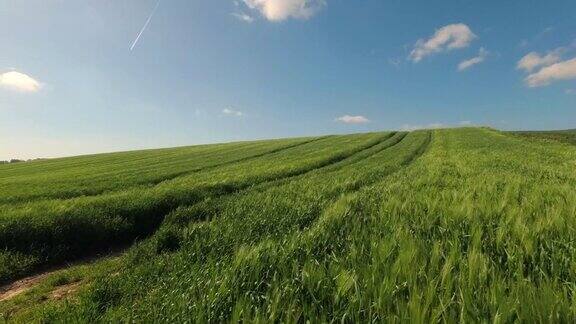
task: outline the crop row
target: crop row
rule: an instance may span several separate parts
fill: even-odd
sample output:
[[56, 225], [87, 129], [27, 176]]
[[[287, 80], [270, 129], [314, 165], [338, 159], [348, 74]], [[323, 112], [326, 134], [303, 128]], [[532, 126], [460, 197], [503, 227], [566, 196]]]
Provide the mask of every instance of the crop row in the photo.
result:
[[[107, 278], [96, 284], [79, 308], [58, 310], [57, 318], [97, 320], [106, 308], [117, 306], [104, 321], [131, 318], [137, 321], [181, 321], [189, 318], [200, 322], [231, 320], [237, 303], [250, 301], [251, 308], [258, 305], [257, 296], [265, 291], [277, 272], [266, 263], [268, 256], [259, 254], [263, 246], [273, 245], [288, 249], [287, 244], [311, 233], [329, 236], [335, 243], [348, 234], [326, 231], [327, 219], [337, 210], [347, 209], [346, 199], [355, 192], [380, 181], [401, 170], [423, 153], [430, 143], [430, 134], [424, 131], [407, 134], [398, 134], [357, 157], [344, 160], [327, 168], [319, 169], [289, 181], [258, 186], [242, 192], [205, 201], [194, 206], [181, 208], [171, 213], [156, 235], [131, 251], [123, 273], [113, 278]], [[331, 251], [320, 251], [323, 255], [330, 256]], [[151, 291], [145, 287], [155, 287]]]
[[[331, 159], [329, 164], [269, 181], [261, 181], [226, 194], [205, 196], [191, 204], [183, 203], [170, 212], [156, 233], [130, 249], [113, 275], [102, 269], [94, 269], [96, 279], [71, 302], [48, 303], [24, 312], [18, 321], [111, 322], [125, 321], [148, 322], [337, 322], [576, 322], [576, 175], [576, 148], [552, 142], [531, 141], [487, 129], [464, 128], [450, 130], [391, 134], [369, 140], [352, 154]], [[229, 181], [240, 165], [227, 166], [221, 175]], [[191, 178], [184, 177], [168, 182], [182, 186], [193, 183]], [[255, 166], [254, 175], [263, 170]]]
[[39, 199], [66, 199], [82, 196], [96, 195], [113, 191], [124, 190], [137, 186], [152, 186], [164, 181], [187, 174], [274, 153], [325, 138], [308, 138], [225, 144], [192, 147], [107, 154], [40, 161], [0, 166], [0, 204], [26, 203]]
[[5, 249], [0, 254], [0, 281], [10, 279], [43, 265], [88, 255], [94, 251], [120, 244], [128, 243], [155, 230], [169, 212], [182, 205], [191, 205], [208, 197], [223, 195], [264, 182], [276, 180], [305, 173], [337, 162], [378, 144], [393, 135], [389, 133], [376, 133], [350, 136], [339, 136], [329, 137], [269, 153], [250, 159], [224, 165], [159, 183], [152, 187], [137, 187], [101, 195], [61, 200], [41, 200], [21, 205], [5, 205], [0, 207], [0, 249]]

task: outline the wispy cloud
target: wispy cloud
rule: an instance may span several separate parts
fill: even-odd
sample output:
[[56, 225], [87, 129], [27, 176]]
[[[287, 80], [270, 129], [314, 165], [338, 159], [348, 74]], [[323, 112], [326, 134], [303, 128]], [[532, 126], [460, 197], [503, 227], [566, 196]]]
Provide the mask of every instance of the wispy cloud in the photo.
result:
[[409, 59], [416, 63], [420, 61], [425, 57], [437, 53], [468, 47], [473, 40], [477, 37], [466, 24], [460, 23], [458, 24], [453, 24], [442, 27], [435, 32], [429, 39], [421, 39], [417, 41], [409, 56]]
[[446, 127], [447, 126], [441, 123], [430, 123], [432, 124], [422, 125], [403, 124], [400, 128], [401, 131], [412, 131], [424, 129], [437, 129]]
[[458, 67], [458, 71], [464, 71], [475, 65], [479, 64], [485, 61], [489, 54], [489, 52], [483, 48], [480, 48], [479, 53], [477, 56], [463, 61], [459, 63]]
[[347, 124], [363, 124], [368, 123], [371, 121], [369, 119], [363, 116], [359, 115], [357, 116], [345, 115], [335, 119], [335, 121]]
[[239, 13], [232, 13], [231, 15], [235, 17], [239, 20], [248, 23], [252, 23], [254, 20], [255, 19], [251, 16], [247, 14], [241, 12]]
[[397, 68], [399, 68], [402, 62], [403, 61], [399, 58], [389, 58], [388, 61], [389, 64]]
[[457, 123], [434, 123], [418, 125], [419, 124], [405, 124], [400, 127], [401, 132], [402, 131], [412, 131], [426, 129], [438, 129], [442, 128], [461, 127], [467, 127], [476, 125], [471, 121], [469, 120], [464, 120]]
[[519, 46], [522, 47], [526, 47], [532, 43], [540, 40], [550, 33], [556, 29], [552, 26], [548, 26], [541, 31], [533, 37], [530, 39], [525, 39], [520, 42]]
[[230, 108], [226, 108], [222, 110], [223, 115], [240, 117], [244, 115], [244, 113], [240, 111], [231, 109]]
[[548, 85], [553, 82], [558, 81], [565, 80], [576, 79], [576, 58], [556, 63], [545, 67], [536, 72], [529, 75], [525, 78], [525, 83], [530, 87], [539, 87]]
[[29, 92], [27, 93], [37, 92], [41, 89], [42, 85], [41, 83], [30, 76], [26, 74], [15, 71], [11, 71], [0, 74], [0, 87], [9, 90], [20, 92]]
[[132, 43], [130, 47], [130, 51], [132, 51], [135, 47], [139, 41], [142, 35], [147, 28], [151, 21], [159, 6], [161, 0], [158, 0], [154, 8], [143, 26], [140, 30], [135, 39]]
[[327, 4], [325, 0], [243, 0], [244, 4], [249, 8], [258, 12], [269, 21], [282, 21], [289, 18], [302, 19], [308, 19], [314, 15]]
[[576, 93], [576, 89], [566, 89], [565, 92], [566, 94], [571, 95], [575, 95]]
[[565, 48], [558, 48], [549, 52], [545, 55], [541, 55], [536, 52], [532, 52], [526, 55], [519, 60], [517, 64], [517, 69], [526, 71], [527, 72], [531, 72], [535, 69], [541, 67], [545, 67], [561, 61], [562, 54], [565, 52]]

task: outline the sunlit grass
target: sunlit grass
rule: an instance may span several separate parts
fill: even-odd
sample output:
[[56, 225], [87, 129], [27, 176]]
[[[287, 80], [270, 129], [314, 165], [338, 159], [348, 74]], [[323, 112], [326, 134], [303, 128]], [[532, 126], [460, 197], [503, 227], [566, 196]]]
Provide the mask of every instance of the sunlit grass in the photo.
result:
[[[205, 159], [202, 170], [167, 180], [150, 187], [134, 185], [125, 189], [97, 195], [76, 197], [68, 199], [32, 199], [24, 204], [7, 204], [0, 206], [0, 250], [0, 255], [10, 259], [11, 265], [0, 267], [0, 282], [25, 273], [45, 264], [53, 263], [85, 255], [91, 251], [108, 248], [112, 245], [126, 244], [139, 237], [145, 237], [154, 231], [168, 213], [180, 206], [194, 204], [206, 198], [224, 195], [264, 182], [302, 174], [314, 169], [329, 165], [377, 144], [391, 135], [387, 133], [374, 133], [348, 136], [336, 136], [314, 139], [275, 141], [253, 144], [239, 143], [243, 153], [237, 156], [237, 147], [228, 145], [230, 151], [223, 161], [220, 145], [215, 146], [216, 153]], [[30, 173], [41, 172], [36, 169], [54, 168], [53, 164], [65, 163], [59, 173], [65, 173], [69, 163], [75, 164], [77, 157], [70, 160], [38, 162], [25, 167]], [[43, 176], [33, 180], [34, 188], [43, 189]], [[75, 171], [65, 182], [67, 187], [74, 188]], [[92, 165], [103, 163], [83, 158], [89, 170]], [[135, 178], [139, 175], [140, 169], [130, 170], [125, 173]], [[102, 177], [111, 185], [116, 181], [122, 183], [122, 177], [118, 179]], [[188, 160], [195, 154], [184, 154], [182, 158]], [[108, 155], [97, 155], [96, 160], [106, 159]], [[2, 171], [9, 175], [15, 168], [9, 168]], [[123, 163], [132, 163], [121, 154]], [[141, 168], [148, 171], [149, 165], [140, 164]], [[6, 178], [20, 179], [19, 176], [6, 175]], [[247, 144], [252, 149], [251, 153], [245, 152]], [[173, 163], [178, 165], [182, 162], [176, 158]], [[190, 164], [190, 170], [199, 166]], [[145, 157], [152, 153], [142, 152]], [[137, 153], [124, 153], [132, 156]]]
[[[328, 163], [307, 162], [306, 170], [289, 177], [251, 177], [260, 180], [242, 190], [207, 196], [191, 203], [180, 204], [170, 212], [155, 235], [131, 248], [123, 259], [121, 270], [114, 277], [102, 268], [91, 271], [92, 283], [71, 302], [41, 304], [10, 318], [20, 322], [35, 321], [237, 322], [333, 322], [405, 321], [416, 322], [573, 322], [576, 318], [576, 168], [576, 149], [562, 144], [524, 140], [487, 129], [467, 128], [382, 135], [350, 146], [345, 155]], [[288, 155], [263, 158], [272, 164], [248, 164], [255, 174], [274, 174], [271, 165], [277, 166], [283, 175], [291, 173], [277, 164], [291, 161]], [[203, 181], [201, 176], [189, 176], [159, 186], [186, 186]], [[233, 164], [219, 175], [230, 183], [243, 164]], [[319, 150], [324, 142], [309, 143]], [[301, 151], [302, 156], [294, 161], [306, 161], [306, 153]]]

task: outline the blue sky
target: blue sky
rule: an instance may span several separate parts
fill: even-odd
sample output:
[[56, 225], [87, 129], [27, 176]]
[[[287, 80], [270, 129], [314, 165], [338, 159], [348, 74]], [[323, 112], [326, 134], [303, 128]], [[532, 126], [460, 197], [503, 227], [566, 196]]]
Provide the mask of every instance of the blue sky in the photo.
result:
[[[473, 1], [469, 0], [426, 1], [386, 0], [225, 0], [211, 1], [161, 0], [156, 10], [157, 0], [8, 0], [0, 2], [0, 159], [50, 157], [121, 150], [252, 139], [475, 124], [505, 129], [555, 129], [576, 127], [576, 0]], [[149, 24], [142, 30], [152, 12]]]

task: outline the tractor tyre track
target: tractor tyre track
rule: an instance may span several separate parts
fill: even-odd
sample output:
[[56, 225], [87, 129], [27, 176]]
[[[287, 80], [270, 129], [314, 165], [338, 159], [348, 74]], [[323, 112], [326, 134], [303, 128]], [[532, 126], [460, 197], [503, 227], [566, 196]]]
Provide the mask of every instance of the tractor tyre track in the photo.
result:
[[[192, 206], [209, 198], [217, 198], [233, 194], [270, 183], [291, 179], [332, 165], [345, 160], [372, 148], [392, 138], [396, 133], [392, 132], [382, 136], [350, 151], [341, 153], [307, 168], [297, 169], [287, 173], [274, 177], [265, 178], [261, 181], [253, 183], [243, 183], [235, 185], [216, 185], [204, 188], [198, 187], [195, 193], [190, 194], [188, 201], [172, 200], [166, 200], [163, 205], [156, 206], [153, 211], [142, 211], [150, 217], [136, 217], [128, 215], [117, 214], [112, 216], [131, 220], [133, 226], [128, 229], [128, 233], [115, 233], [116, 241], [94, 242], [88, 247], [78, 247], [79, 253], [74, 253], [55, 262], [47, 262], [38, 266], [39, 269], [44, 269], [48, 267], [54, 267], [86, 258], [91, 258], [108, 250], [123, 246], [130, 246], [136, 241], [141, 240], [151, 235], [157, 230], [168, 215], [179, 207], [184, 206]], [[9, 284], [17, 280], [28, 276], [41, 274], [42, 270], [32, 270], [8, 279], [0, 283]], [[32, 253], [16, 245], [10, 246], [10, 242], [5, 243], [0, 248], [23, 253]], [[333, 136], [325, 136], [302, 143], [291, 145], [292, 148], [298, 146], [332, 137]], [[285, 147], [274, 150], [278, 152], [289, 149]], [[262, 156], [273, 153], [268, 152]], [[253, 158], [253, 156], [245, 160]]]

